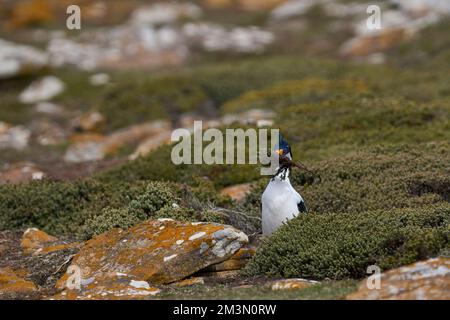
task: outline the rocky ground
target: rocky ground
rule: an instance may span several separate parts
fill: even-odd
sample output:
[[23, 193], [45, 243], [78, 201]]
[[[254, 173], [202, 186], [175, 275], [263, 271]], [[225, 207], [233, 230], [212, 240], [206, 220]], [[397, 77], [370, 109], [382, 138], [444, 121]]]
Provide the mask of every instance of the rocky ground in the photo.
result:
[[[78, 1], [83, 13], [82, 30], [70, 31], [65, 28], [66, 1], [40, 0], [0, 1], [0, 219], [0, 299], [413, 299], [449, 299], [450, 144], [449, 31], [450, 8], [446, 0], [382, 1], [382, 30], [366, 30], [367, 5], [365, 1], [208, 0], [173, 3], [150, 1]], [[260, 196], [267, 182], [256, 165], [173, 165], [170, 160], [170, 135], [175, 128], [193, 129], [193, 120], [203, 120], [203, 127], [280, 128], [292, 146], [294, 156], [306, 164], [311, 172], [294, 171], [290, 179], [309, 204], [310, 213], [287, 224], [269, 238], [260, 238]], [[381, 290], [368, 290], [366, 278], [369, 265], [377, 265], [383, 273]]]

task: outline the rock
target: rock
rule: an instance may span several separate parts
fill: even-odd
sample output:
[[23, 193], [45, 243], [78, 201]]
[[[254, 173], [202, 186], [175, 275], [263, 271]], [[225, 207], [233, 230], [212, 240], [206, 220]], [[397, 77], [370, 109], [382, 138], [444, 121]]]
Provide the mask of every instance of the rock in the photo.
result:
[[195, 285], [204, 284], [204, 278], [202, 277], [190, 277], [192, 278], [185, 279], [174, 283], [174, 286], [179, 287], [183, 287]]
[[99, 112], [94, 111], [85, 114], [73, 120], [72, 125], [75, 131], [82, 132], [99, 132], [103, 131], [106, 121], [105, 117]]
[[187, 40], [195, 45], [202, 47], [205, 51], [230, 51], [247, 53], [260, 52], [273, 42], [275, 38], [273, 34], [269, 31], [262, 30], [261, 28], [255, 26], [245, 27], [235, 27], [228, 30], [221, 26], [214, 24], [202, 22], [203, 23], [188, 23], [183, 26], [182, 33]]
[[[117, 274], [124, 275], [130, 280], [145, 281], [155, 284], [167, 284], [183, 279], [208, 266], [225, 260], [232, 256], [239, 248], [248, 242], [247, 236], [243, 233], [230, 226], [213, 223], [198, 223], [180, 222], [169, 219], [160, 219], [155, 221], [149, 220], [127, 230], [113, 229], [86, 242], [77, 255], [73, 258], [71, 266], [80, 270], [81, 283], [86, 284], [110, 284]], [[62, 289], [67, 286], [67, 281], [71, 276], [66, 274], [57, 282], [57, 287]]]
[[64, 91], [65, 86], [63, 82], [57, 78], [53, 76], [46, 76], [34, 82], [20, 94], [19, 98], [20, 102], [24, 103], [29, 104], [50, 100]]
[[15, 298], [17, 294], [21, 297], [25, 297], [33, 294], [37, 291], [36, 285], [32, 282], [24, 279], [22, 273], [17, 271], [12, 270], [12, 269], [8, 267], [6, 268], [0, 268], [0, 299], [3, 299], [4, 297], [11, 298]]
[[29, 0], [31, 1], [18, 2], [12, 9], [11, 18], [9, 22], [13, 27], [20, 28], [38, 24], [43, 24], [48, 23], [54, 19], [54, 12], [52, 8], [52, 4], [47, 0]]
[[288, 279], [276, 280], [268, 283], [269, 287], [273, 290], [293, 290], [304, 289], [318, 283], [318, 282], [314, 281], [297, 278], [291, 278], [293, 279]]
[[29, 163], [20, 163], [12, 165], [5, 170], [0, 173], [0, 184], [16, 184], [28, 182], [34, 180], [40, 180], [45, 177], [45, 173], [38, 168], [35, 164]]
[[228, 114], [222, 117], [221, 121], [222, 121], [223, 125], [230, 125], [234, 123], [237, 123], [245, 125], [249, 125], [256, 124], [259, 126], [263, 126], [269, 124], [273, 124], [272, 120], [275, 116], [275, 113], [271, 111], [262, 109], [252, 109], [236, 114]]
[[24, 254], [43, 255], [54, 252], [64, 250], [80, 248], [81, 244], [77, 242], [67, 243], [61, 241], [57, 238], [46, 233], [36, 228], [28, 228], [24, 233], [22, 237], [21, 244]]
[[41, 102], [37, 104], [36, 104], [35, 108], [36, 112], [51, 115], [60, 115], [62, 112], [63, 114], [63, 108], [59, 105], [54, 103], [48, 102]]
[[57, 241], [57, 238], [53, 237], [42, 231], [36, 228], [28, 228], [24, 233], [22, 237], [21, 246], [25, 253], [30, 253], [40, 248], [44, 247], [48, 243]]
[[81, 162], [102, 160], [106, 155], [115, 153], [121, 148], [128, 145], [133, 144], [146, 139], [146, 142], [138, 148], [132, 157], [136, 157], [152, 150], [156, 147], [167, 142], [166, 138], [170, 131], [171, 126], [169, 121], [153, 121], [131, 126], [117, 131], [107, 136], [94, 135], [90, 134], [76, 136], [78, 139], [72, 139], [74, 142], [65, 153], [64, 160], [68, 162]]
[[139, 7], [132, 13], [130, 21], [131, 23], [139, 25], [153, 25], [170, 24], [175, 22], [180, 19], [196, 19], [202, 16], [202, 9], [198, 6], [192, 3], [165, 3], [161, 2], [146, 6]]
[[399, 43], [403, 42], [411, 38], [411, 34], [404, 29], [400, 28], [398, 29], [394, 29], [386, 30], [381, 33], [373, 35], [354, 37], [356, 38], [351, 39], [343, 44], [340, 50], [340, 55], [344, 57], [363, 57], [368, 56], [374, 53], [386, 51]]
[[0, 79], [6, 79], [21, 75], [33, 73], [42, 69], [48, 66], [48, 58], [47, 54], [30, 46], [20, 45], [0, 39]]
[[295, 16], [301, 15], [306, 13], [310, 9], [314, 6], [321, 3], [327, 1], [321, 0], [289, 0], [291, 1], [284, 2], [280, 5], [275, 8], [272, 11], [270, 15], [272, 19], [277, 20], [285, 20]]
[[203, 272], [203, 271], [196, 274], [196, 276], [200, 277], [204, 277], [204, 279], [213, 280], [227, 280], [236, 278], [240, 276], [240, 271], [238, 270], [229, 270], [225, 271]]
[[145, 281], [139, 281], [131, 279], [126, 275], [123, 275], [119, 273], [109, 279], [105, 279], [100, 283], [93, 282], [85, 284], [80, 290], [74, 289], [67, 289], [49, 298], [49, 300], [139, 300], [148, 298], [158, 294], [160, 291], [158, 288], [152, 287]]
[[226, 260], [222, 262], [215, 264], [211, 265], [200, 271], [201, 272], [213, 272], [230, 271], [243, 269], [250, 259], [256, 252], [256, 247], [250, 244], [248, 244], [238, 250], [233, 256]]
[[20, 125], [12, 127], [0, 121], [0, 150], [9, 148], [14, 149], [20, 151], [26, 148], [28, 145], [31, 134], [30, 130]]
[[141, 143], [139, 145], [135, 151], [132, 155], [129, 156], [130, 160], [134, 160], [140, 157], [144, 156], [148, 154], [162, 145], [167, 144], [171, 142], [171, 135], [172, 131], [168, 128], [147, 138]]
[[110, 80], [110, 76], [108, 74], [104, 73], [99, 73], [91, 76], [89, 80], [92, 85], [95, 86], [102, 86], [108, 84]]
[[357, 291], [347, 296], [347, 299], [354, 300], [450, 300], [450, 258], [434, 258], [391, 270], [381, 274], [380, 283], [380, 289], [369, 289], [367, 284], [369, 280], [364, 280]]
[[242, 183], [244, 184], [240, 184], [223, 188], [219, 193], [223, 196], [228, 196], [232, 199], [236, 201], [239, 201], [243, 199], [247, 195], [251, 188], [252, 184], [250, 183]]
[[64, 127], [57, 121], [48, 119], [47, 117], [43, 118], [39, 118], [32, 121], [29, 127], [36, 139], [39, 144], [45, 146], [62, 144], [66, 142], [68, 138], [68, 130]]

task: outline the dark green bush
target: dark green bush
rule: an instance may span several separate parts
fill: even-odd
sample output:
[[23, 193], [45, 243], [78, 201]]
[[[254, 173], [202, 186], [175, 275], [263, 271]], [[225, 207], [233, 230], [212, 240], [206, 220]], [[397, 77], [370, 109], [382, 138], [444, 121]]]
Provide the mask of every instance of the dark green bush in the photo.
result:
[[437, 255], [442, 249], [450, 246], [449, 224], [450, 220], [450, 204], [442, 204], [433, 206], [383, 211], [372, 211], [356, 213], [322, 214], [313, 213], [299, 216], [264, 240], [262, 245], [255, 256], [246, 267], [245, 273], [249, 275], [264, 275], [290, 277], [302, 277], [318, 279], [331, 278], [331, 279], [358, 278], [366, 275], [367, 267], [374, 264], [385, 270]]
[[[306, 163], [310, 170], [314, 171], [316, 176], [293, 168], [290, 179], [295, 188], [300, 192], [312, 211], [321, 213], [360, 212], [372, 210], [412, 207], [418, 207], [450, 200], [450, 177], [449, 173], [450, 153], [450, 145], [444, 142], [414, 145], [376, 147], [323, 161]], [[267, 183], [269, 178], [263, 178], [255, 184], [252, 191], [240, 206], [246, 210], [258, 213], [260, 206], [260, 197]]]
[[143, 183], [121, 183], [109, 184], [88, 179], [70, 182], [36, 181], [27, 184], [13, 185], [0, 185], [0, 230], [33, 227], [37, 227], [53, 234], [79, 234], [81, 227], [92, 214], [99, 214], [105, 207], [118, 208], [126, 206], [129, 202], [140, 194], [144, 188]]
[[87, 239], [95, 235], [98, 235], [107, 231], [114, 228], [120, 228], [125, 229], [133, 226], [143, 220], [136, 213], [132, 211], [127, 208], [120, 208], [116, 209], [110, 208], [104, 208], [99, 215], [94, 215], [88, 219], [86, 221], [83, 227], [84, 237]]
[[178, 202], [174, 191], [174, 187], [169, 185], [169, 184], [157, 181], [151, 181], [146, 187], [142, 194], [139, 195], [129, 203], [128, 208], [138, 216], [143, 217], [148, 217], [164, 207], [171, 206], [175, 203]]

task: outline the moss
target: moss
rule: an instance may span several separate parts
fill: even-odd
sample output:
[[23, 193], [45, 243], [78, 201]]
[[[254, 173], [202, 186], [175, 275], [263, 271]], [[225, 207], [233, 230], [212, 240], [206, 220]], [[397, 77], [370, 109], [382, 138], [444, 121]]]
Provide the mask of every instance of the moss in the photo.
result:
[[249, 275], [265, 275], [289, 277], [302, 277], [320, 279], [329, 278], [333, 279], [358, 278], [366, 275], [366, 268], [370, 265], [377, 265], [383, 270], [390, 269], [432, 256], [437, 255], [441, 249], [450, 246], [449, 230], [450, 216], [450, 204], [442, 204], [434, 206], [382, 211], [370, 211], [357, 213], [323, 214], [313, 213], [299, 216], [275, 232], [272, 236], [265, 240], [255, 256], [246, 267], [245, 273]]

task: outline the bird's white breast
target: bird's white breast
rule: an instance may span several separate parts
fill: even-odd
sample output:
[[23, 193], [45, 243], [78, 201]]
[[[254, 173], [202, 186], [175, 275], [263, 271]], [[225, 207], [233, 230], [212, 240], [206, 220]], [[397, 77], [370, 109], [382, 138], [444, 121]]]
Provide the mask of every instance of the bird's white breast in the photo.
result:
[[284, 223], [298, 215], [299, 212], [297, 204], [304, 199], [297, 193], [290, 183], [289, 178], [283, 180], [276, 178], [269, 182], [262, 196], [262, 224], [263, 234], [270, 234], [273, 232]]

